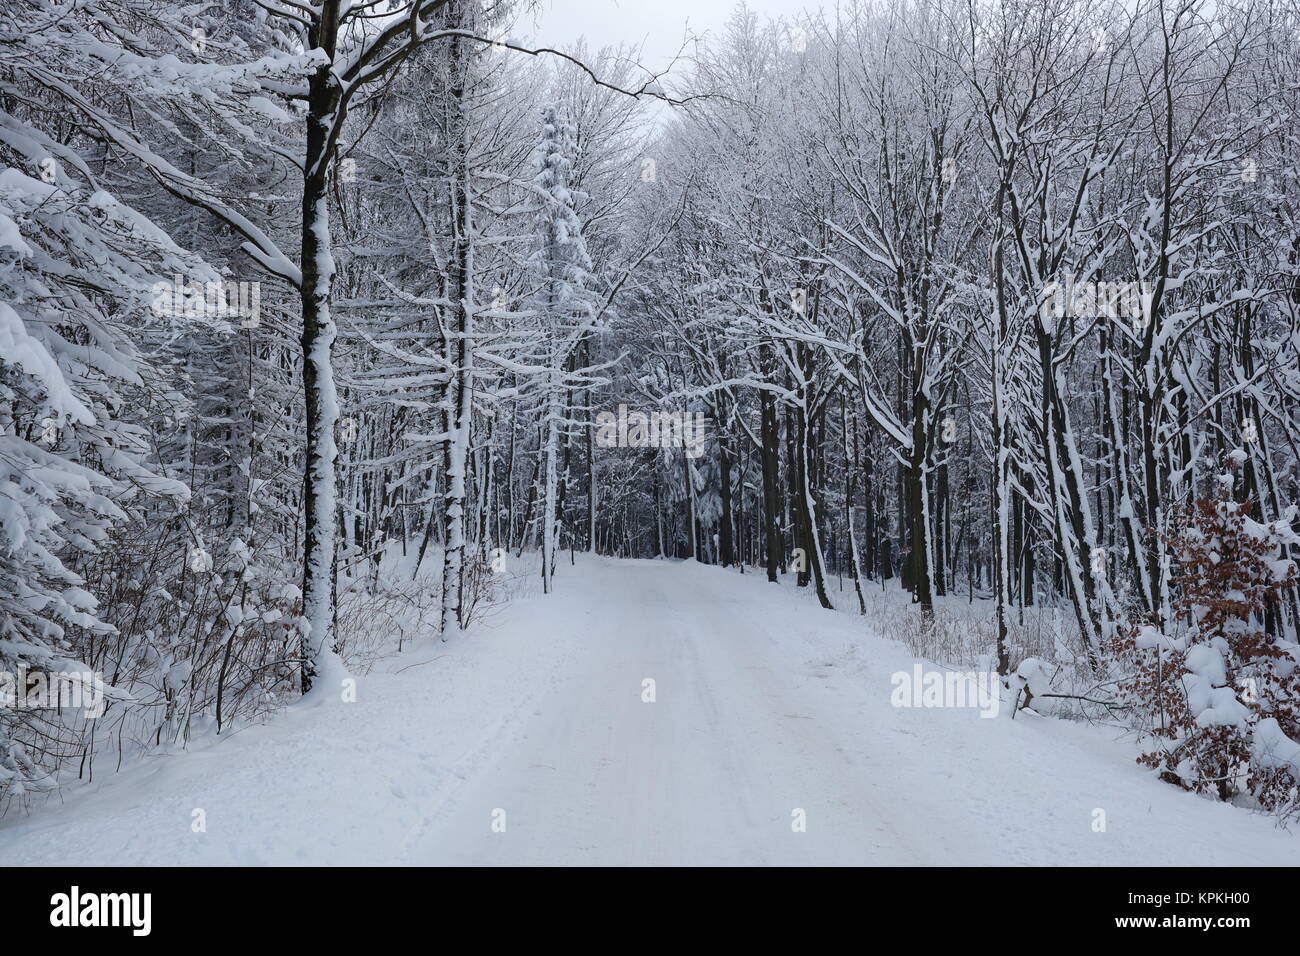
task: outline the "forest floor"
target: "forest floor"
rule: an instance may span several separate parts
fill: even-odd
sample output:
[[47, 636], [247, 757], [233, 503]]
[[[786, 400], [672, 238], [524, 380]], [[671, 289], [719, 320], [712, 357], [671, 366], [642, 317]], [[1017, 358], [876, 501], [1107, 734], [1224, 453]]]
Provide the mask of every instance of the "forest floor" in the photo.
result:
[[[694, 562], [620, 561], [579, 556], [577, 568], [562, 567], [553, 596], [522, 596], [446, 645], [433, 639], [382, 662], [358, 682], [358, 701], [303, 702], [259, 725], [193, 743], [187, 751], [155, 756], [0, 824], [0, 865], [371, 864], [982, 864], [1292, 865], [1300, 862], [1300, 841], [1265, 817], [1177, 791], [1133, 763], [1136, 746], [1115, 729], [1025, 714], [984, 720], [976, 708], [895, 708], [890, 675], [913, 669], [913, 655], [854, 614], [822, 611], [803, 592]], [[643, 701], [646, 678], [654, 680], [654, 702]]]

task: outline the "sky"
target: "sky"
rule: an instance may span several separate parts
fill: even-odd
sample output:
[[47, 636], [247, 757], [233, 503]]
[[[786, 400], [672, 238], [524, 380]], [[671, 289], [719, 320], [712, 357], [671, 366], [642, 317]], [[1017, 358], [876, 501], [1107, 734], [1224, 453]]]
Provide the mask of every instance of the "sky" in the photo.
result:
[[[737, 0], [540, 0], [540, 10], [536, 17], [536, 39], [547, 45], [568, 44], [584, 34], [592, 48], [628, 41], [643, 46], [642, 64], [653, 70], [664, 69], [680, 48], [688, 31], [696, 35], [718, 34], [738, 4]], [[748, 0], [747, 5], [764, 19], [791, 15], [806, 7], [818, 7], [816, 0]], [[532, 30], [534, 20], [526, 15], [521, 19], [517, 33]]]

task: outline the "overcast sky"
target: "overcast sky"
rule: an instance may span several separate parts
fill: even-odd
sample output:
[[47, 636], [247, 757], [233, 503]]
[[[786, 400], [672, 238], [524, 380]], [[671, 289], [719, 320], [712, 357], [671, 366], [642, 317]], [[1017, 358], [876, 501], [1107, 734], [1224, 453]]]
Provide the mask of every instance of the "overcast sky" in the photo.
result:
[[[652, 69], [662, 69], [679, 50], [687, 30], [696, 35], [715, 34], [723, 27], [738, 3], [734, 0], [541, 0], [535, 31], [536, 39], [548, 45], [567, 43], [585, 35], [590, 45], [596, 47], [624, 42], [645, 46], [642, 64]], [[763, 18], [794, 14], [803, 8], [820, 6], [815, 0], [749, 0], [747, 5]], [[534, 30], [533, 18], [526, 16], [521, 19], [518, 32]]]

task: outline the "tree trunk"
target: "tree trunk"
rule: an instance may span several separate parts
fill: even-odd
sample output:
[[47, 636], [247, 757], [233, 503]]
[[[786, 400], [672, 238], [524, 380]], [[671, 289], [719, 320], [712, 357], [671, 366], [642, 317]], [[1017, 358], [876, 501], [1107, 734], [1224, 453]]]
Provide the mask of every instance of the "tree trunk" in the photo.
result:
[[[330, 136], [338, 120], [340, 88], [328, 62], [310, 76], [302, 210], [301, 259], [302, 348], [306, 439], [306, 462], [304, 495], [303, 616], [308, 627], [303, 653], [302, 690], [308, 692], [318, 678], [334, 679], [343, 671], [335, 643], [332, 581], [335, 554], [336, 442], [334, 433], [338, 417], [337, 393], [333, 376], [332, 351], [337, 331], [330, 308], [335, 265], [332, 255], [327, 185], [336, 146]], [[327, 0], [312, 23], [310, 45], [323, 50], [332, 61], [336, 47], [340, 0]]]

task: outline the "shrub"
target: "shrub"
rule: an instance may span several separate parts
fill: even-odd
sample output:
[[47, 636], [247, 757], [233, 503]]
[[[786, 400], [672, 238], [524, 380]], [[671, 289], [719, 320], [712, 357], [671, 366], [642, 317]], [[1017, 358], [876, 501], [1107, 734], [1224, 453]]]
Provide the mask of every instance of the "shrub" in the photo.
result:
[[1121, 686], [1121, 693], [1139, 714], [1150, 748], [1138, 759], [1169, 783], [1227, 800], [1246, 794], [1262, 807], [1275, 810], [1294, 806], [1300, 766], [1300, 655], [1295, 644], [1265, 629], [1266, 610], [1277, 608], [1283, 591], [1297, 583], [1297, 567], [1283, 556], [1287, 545], [1300, 542], [1291, 525], [1294, 507], [1280, 520], [1265, 524], [1250, 518], [1251, 506], [1232, 499], [1232, 458], [1215, 497], [1199, 499], [1177, 510], [1168, 540], [1177, 565], [1169, 583], [1173, 596], [1172, 619], [1163, 630], [1148, 621], [1133, 619], [1122, 636], [1137, 669]]

